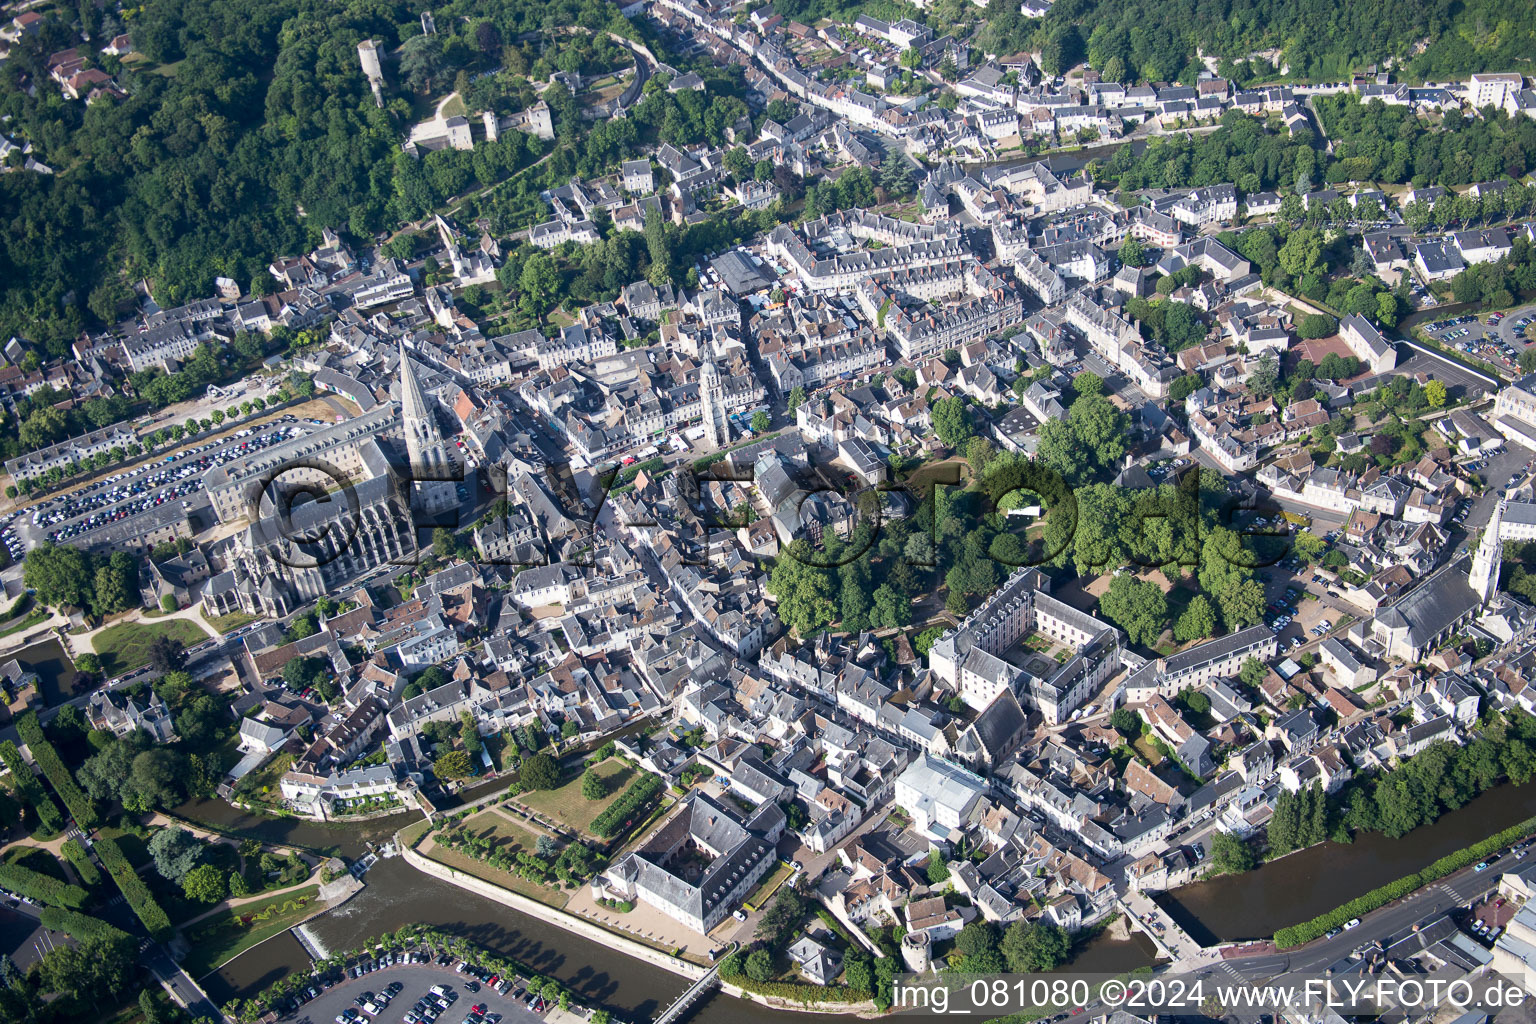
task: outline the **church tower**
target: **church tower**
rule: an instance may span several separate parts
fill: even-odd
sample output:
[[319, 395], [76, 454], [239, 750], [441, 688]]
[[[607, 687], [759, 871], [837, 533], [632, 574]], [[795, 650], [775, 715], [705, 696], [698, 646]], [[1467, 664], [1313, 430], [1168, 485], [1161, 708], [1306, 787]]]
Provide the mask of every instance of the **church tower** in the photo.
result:
[[1492, 599], [1497, 589], [1502, 551], [1500, 534], [1505, 502], [1501, 500], [1495, 506], [1475, 553], [1469, 575], [1469, 585], [1484, 605]]
[[401, 421], [410, 471], [414, 481], [414, 500], [430, 512], [454, 506], [455, 502], [453, 483], [462, 478], [455, 460], [448, 453], [439, 432], [433, 410], [420, 385], [402, 339], [400, 345], [399, 375], [401, 391]]
[[706, 357], [700, 368], [699, 388], [703, 422], [706, 432], [706, 437], [713, 448], [724, 448], [729, 442], [730, 435], [724, 401], [724, 386], [713, 360]]

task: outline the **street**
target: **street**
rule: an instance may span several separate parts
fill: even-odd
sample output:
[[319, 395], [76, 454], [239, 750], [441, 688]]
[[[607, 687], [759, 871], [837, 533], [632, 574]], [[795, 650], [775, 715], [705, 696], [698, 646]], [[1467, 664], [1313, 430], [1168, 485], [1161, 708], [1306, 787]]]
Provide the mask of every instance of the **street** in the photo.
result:
[[1289, 973], [1319, 973], [1344, 961], [1355, 948], [1378, 941], [1394, 942], [1412, 930], [1413, 926], [1453, 909], [1477, 901], [1497, 887], [1501, 871], [1492, 869], [1479, 872], [1471, 865], [1399, 901], [1364, 916], [1359, 926], [1329, 939], [1323, 939], [1289, 952], [1243, 959], [1225, 961], [1246, 980], [1257, 982]]

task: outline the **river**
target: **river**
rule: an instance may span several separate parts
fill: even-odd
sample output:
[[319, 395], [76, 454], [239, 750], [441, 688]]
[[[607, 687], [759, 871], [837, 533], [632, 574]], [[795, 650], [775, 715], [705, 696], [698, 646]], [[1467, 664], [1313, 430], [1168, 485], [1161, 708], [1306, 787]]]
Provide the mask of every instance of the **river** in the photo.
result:
[[1325, 843], [1288, 855], [1245, 874], [1227, 875], [1174, 890], [1158, 899], [1174, 918], [1201, 943], [1268, 937], [1280, 928], [1311, 919], [1389, 881], [1417, 872], [1442, 856], [1472, 844], [1536, 814], [1536, 783], [1519, 786], [1505, 784], [1397, 840], [1371, 832], [1348, 844]]
[[[346, 904], [312, 921], [307, 929], [328, 950], [352, 949], [368, 939], [410, 923], [424, 923], [455, 932], [482, 946], [524, 962], [568, 986], [583, 1002], [605, 1006], [621, 1019], [638, 1022], [651, 1019], [687, 986], [684, 979], [419, 872], [399, 858], [381, 860], [366, 875], [367, 887]], [[414, 812], [350, 826], [250, 815], [217, 801], [191, 803], [177, 809], [179, 816], [273, 841], [335, 851], [352, 858], [362, 853], [364, 841], [386, 839], [400, 826], [420, 818]], [[310, 960], [298, 941], [287, 932], [244, 953], [201, 983], [219, 1005], [236, 996], [250, 997], [289, 972], [306, 969]], [[1077, 970], [1122, 971], [1153, 962], [1149, 944], [1142, 938], [1119, 941], [1101, 935], [1088, 944], [1070, 967]], [[807, 1018], [717, 994], [689, 1019], [700, 1024], [790, 1024]], [[858, 1018], [827, 1014], [815, 1018], [850, 1022]]]
[[[1165, 907], [1198, 939], [1206, 943], [1267, 936], [1277, 929], [1315, 916], [1388, 881], [1420, 870], [1438, 858], [1536, 814], [1536, 784], [1500, 786], [1398, 841], [1373, 832], [1349, 844], [1328, 843], [1289, 855], [1248, 873], [1197, 883], [1160, 897]], [[311, 931], [328, 949], [344, 949], [413, 921], [443, 927], [558, 978], [587, 1002], [604, 1005], [626, 1021], [648, 1020], [685, 986], [682, 979], [416, 871], [399, 859], [382, 860], [367, 876], [368, 887], [350, 902], [310, 924]], [[277, 841], [359, 856], [365, 841], [380, 841], [417, 816], [412, 812], [357, 825], [338, 825], [249, 815], [216, 801], [179, 807], [182, 816]], [[238, 957], [205, 983], [216, 1001], [253, 994], [285, 973], [306, 967], [309, 960], [296, 940], [285, 934]], [[1087, 945], [1067, 971], [1124, 971], [1152, 961], [1142, 939], [1116, 942], [1102, 936]], [[718, 995], [693, 1018], [703, 1024], [785, 1024], [790, 1015]]]

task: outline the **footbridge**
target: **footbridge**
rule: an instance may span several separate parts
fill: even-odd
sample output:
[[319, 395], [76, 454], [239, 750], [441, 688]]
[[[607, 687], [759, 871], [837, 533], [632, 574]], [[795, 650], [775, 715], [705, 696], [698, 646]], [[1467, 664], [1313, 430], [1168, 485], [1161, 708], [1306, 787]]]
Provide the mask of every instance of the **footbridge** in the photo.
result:
[[730, 950], [721, 956], [714, 966], [702, 977], [697, 980], [658, 1016], [654, 1019], [654, 1024], [678, 1024], [684, 1015], [710, 994], [720, 985], [720, 967], [726, 957], [739, 948], [739, 943], [733, 943]]

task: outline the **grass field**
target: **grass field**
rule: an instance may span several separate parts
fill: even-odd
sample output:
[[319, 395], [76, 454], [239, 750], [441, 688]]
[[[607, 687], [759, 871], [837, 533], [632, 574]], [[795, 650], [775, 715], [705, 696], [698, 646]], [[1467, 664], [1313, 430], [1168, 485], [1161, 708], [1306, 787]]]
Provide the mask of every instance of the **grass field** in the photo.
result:
[[1148, 765], [1155, 766], [1161, 763], [1163, 759], [1162, 755], [1152, 743], [1145, 737], [1138, 737], [1131, 742], [1132, 747], [1143, 759]]
[[487, 811], [464, 820], [462, 827], [470, 832], [483, 837], [494, 838], [499, 845], [505, 846], [509, 844], [513, 852], [521, 851], [532, 852], [536, 849], [537, 837], [532, 831], [510, 821], [500, 814], [493, 811]]
[[214, 630], [222, 634], [226, 634], [240, 627], [257, 620], [258, 616], [240, 612], [234, 612], [224, 615], [211, 617], [204, 614], [203, 618]]
[[157, 635], [168, 635], [189, 647], [206, 640], [206, 635], [195, 623], [182, 619], [174, 619], [161, 623], [148, 624], [137, 622], [125, 622], [101, 630], [92, 639], [92, 646], [100, 658], [103, 674], [109, 677], [117, 676], [147, 664], [149, 659], [149, 646]]
[[583, 832], [588, 831], [592, 822], [633, 779], [636, 770], [614, 757], [593, 768], [607, 786], [607, 794], [600, 800], [587, 800], [582, 794], [581, 773], [573, 775], [557, 788], [552, 790], [531, 791], [516, 798], [525, 805]]
[[428, 855], [430, 859], [490, 883], [558, 908], [563, 908], [570, 898], [566, 890], [543, 886], [440, 845], [434, 847]]
[[191, 951], [182, 966], [195, 979], [205, 975], [256, 944], [291, 928], [317, 910], [318, 886], [310, 886], [291, 893], [273, 897], [271, 901], [253, 903], [216, 915], [193, 927], [188, 935]]
[[403, 847], [410, 848], [423, 835], [430, 830], [433, 824], [430, 819], [424, 818], [419, 821], [400, 830], [400, 841]]

